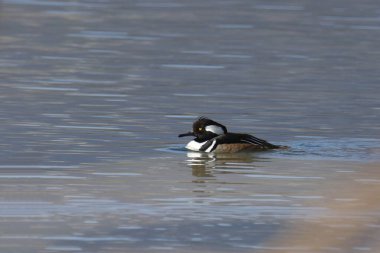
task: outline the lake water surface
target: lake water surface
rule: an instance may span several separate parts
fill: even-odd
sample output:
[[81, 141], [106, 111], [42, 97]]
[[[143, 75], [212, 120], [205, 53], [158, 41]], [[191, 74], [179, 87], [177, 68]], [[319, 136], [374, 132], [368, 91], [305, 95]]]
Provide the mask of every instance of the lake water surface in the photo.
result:
[[[197, 0], [187, 1], [170, 0], [86, 1], [3, 0], [0, 4], [0, 140], [0, 252], [7, 252], [330, 252], [379, 252], [380, 204], [376, 198], [380, 192], [380, 50], [380, 6], [376, 0], [316, 1]], [[176, 135], [190, 130], [192, 122], [202, 115], [223, 123], [232, 131], [251, 133], [275, 143], [290, 146], [287, 150], [253, 153], [210, 155], [185, 151], [184, 146], [188, 139], [178, 139]]]

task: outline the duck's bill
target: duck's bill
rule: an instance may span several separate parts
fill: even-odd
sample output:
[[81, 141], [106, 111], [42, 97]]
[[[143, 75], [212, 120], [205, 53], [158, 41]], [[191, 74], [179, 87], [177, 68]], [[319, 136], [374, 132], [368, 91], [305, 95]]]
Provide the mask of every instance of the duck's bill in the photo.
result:
[[187, 133], [179, 134], [178, 137], [192, 136], [194, 136], [194, 133], [193, 132], [189, 132]]

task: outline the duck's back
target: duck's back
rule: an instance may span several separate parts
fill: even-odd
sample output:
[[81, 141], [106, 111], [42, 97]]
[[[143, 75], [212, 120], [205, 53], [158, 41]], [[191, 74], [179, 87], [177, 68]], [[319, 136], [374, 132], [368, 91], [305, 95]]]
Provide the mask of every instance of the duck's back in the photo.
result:
[[273, 149], [280, 148], [280, 146], [274, 145], [266, 141], [253, 136], [248, 134], [234, 133], [225, 133], [227, 134], [220, 135], [205, 143], [202, 147], [204, 151], [209, 152], [232, 153], [241, 151], [256, 150], [260, 150]]

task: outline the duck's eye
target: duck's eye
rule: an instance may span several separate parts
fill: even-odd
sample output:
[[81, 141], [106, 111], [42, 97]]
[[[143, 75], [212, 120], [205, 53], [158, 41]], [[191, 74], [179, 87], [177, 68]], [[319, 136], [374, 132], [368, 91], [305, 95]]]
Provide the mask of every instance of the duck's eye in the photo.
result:
[[197, 129], [200, 131], [202, 131], [204, 129], [201, 127]]

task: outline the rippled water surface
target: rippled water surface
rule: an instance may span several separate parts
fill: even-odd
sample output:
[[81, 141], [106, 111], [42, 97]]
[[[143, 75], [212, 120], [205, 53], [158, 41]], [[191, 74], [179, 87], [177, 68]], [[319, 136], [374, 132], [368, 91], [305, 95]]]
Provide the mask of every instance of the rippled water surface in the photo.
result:
[[[172, 0], [84, 1], [3, 0], [0, 5], [0, 131], [0, 251], [5, 252], [296, 252], [379, 252], [380, 207], [375, 197], [380, 193], [380, 90], [380, 56], [378, 48], [380, 41], [380, 7], [377, 1], [295, 1], [206, 0], [182, 1]], [[184, 151], [185, 140], [176, 136], [189, 130], [193, 121], [202, 114], [227, 125], [231, 131], [251, 133], [275, 143], [290, 146], [285, 150], [253, 153], [210, 155]], [[319, 246], [307, 242], [311, 233], [320, 242]], [[323, 245], [324, 235], [330, 238]]]

